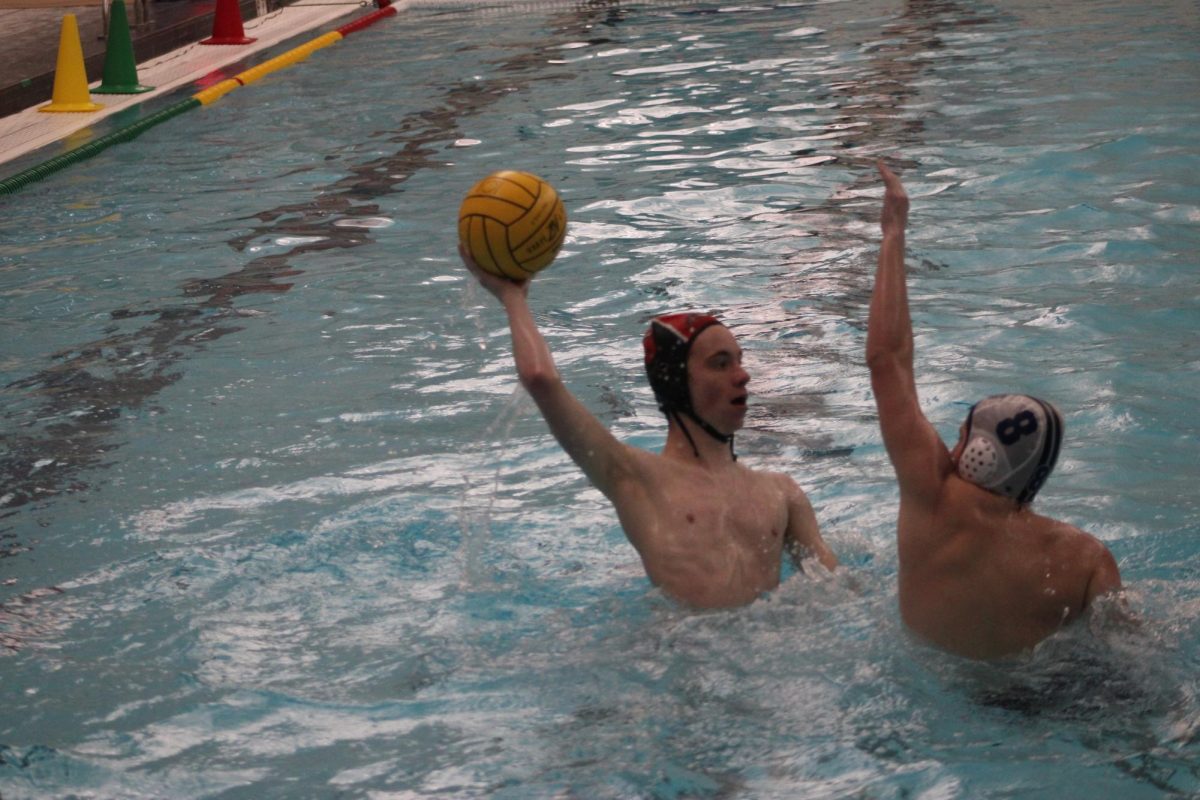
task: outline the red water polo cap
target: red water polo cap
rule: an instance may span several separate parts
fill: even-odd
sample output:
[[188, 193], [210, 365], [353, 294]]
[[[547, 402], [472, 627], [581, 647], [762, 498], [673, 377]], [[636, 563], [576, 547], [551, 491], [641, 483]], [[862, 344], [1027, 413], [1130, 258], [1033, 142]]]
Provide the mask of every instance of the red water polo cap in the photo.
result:
[[687, 362], [691, 346], [697, 336], [710, 326], [723, 324], [714, 316], [709, 314], [691, 313], [677, 313], [657, 317], [652, 320], [643, 340], [647, 375], [661, 410], [667, 413], [674, 411], [691, 413], [692, 407], [687, 377]]

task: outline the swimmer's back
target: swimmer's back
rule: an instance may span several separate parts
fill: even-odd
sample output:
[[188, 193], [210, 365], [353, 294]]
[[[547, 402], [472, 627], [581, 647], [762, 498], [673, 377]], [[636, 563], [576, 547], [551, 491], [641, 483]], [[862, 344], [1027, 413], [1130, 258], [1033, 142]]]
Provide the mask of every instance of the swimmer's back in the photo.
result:
[[931, 513], [906, 513], [905, 502], [901, 502], [899, 600], [904, 622], [922, 637], [945, 649], [972, 658], [992, 658], [1024, 651], [1081, 615], [1096, 594], [1120, 588], [1116, 565], [1109, 553], [1094, 537], [1068, 524], [1050, 519], [950, 474]]

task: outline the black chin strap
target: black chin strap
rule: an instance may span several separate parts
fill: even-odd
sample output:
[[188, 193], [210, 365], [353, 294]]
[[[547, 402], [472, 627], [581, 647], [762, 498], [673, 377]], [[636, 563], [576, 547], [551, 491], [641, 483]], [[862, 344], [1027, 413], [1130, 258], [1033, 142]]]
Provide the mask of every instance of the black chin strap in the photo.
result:
[[[710, 424], [699, 418], [693, 411], [687, 410], [683, 412], [701, 428], [707, 434], [722, 443], [728, 443], [732, 460], [737, 461], [737, 456], [734, 450], [734, 434], [723, 434]], [[673, 409], [667, 413], [673, 417], [689, 442], [696, 457], [700, 457], [697, 447], [687, 427], [682, 422], [679, 410]]]

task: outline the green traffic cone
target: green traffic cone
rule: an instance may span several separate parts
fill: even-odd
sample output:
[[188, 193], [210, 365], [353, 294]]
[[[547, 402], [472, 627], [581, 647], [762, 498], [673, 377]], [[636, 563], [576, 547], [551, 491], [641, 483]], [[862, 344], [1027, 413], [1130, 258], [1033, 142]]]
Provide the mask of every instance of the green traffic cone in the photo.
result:
[[107, 47], [101, 85], [91, 91], [94, 93], [107, 94], [135, 94], [151, 91], [154, 87], [139, 84], [124, 0], [112, 0], [110, 16]]

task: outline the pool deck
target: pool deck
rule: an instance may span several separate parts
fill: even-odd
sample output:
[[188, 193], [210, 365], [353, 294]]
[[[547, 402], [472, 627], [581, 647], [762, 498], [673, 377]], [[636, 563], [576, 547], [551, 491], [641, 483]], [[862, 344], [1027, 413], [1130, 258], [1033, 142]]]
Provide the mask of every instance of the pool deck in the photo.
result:
[[197, 80], [258, 51], [297, 37], [296, 45], [304, 41], [300, 34], [351, 14], [367, 14], [376, 7], [373, 3], [329, 0], [245, 0], [240, 7], [246, 36], [258, 39], [253, 44], [204, 46], [197, 43], [212, 34], [216, 0], [146, 0], [134, 9], [134, 0], [127, 0], [128, 17], [140, 84], [156, 87], [150, 92], [135, 95], [93, 94], [91, 100], [104, 106], [100, 111], [81, 113], [44, 113], [37, 110], [51, 100], [63, 16], [76, 15], [88, 80], [93, 88], [99, 84], [108, 43], [103, 36], [105, 22], [102, 4], [80, 5], [83, 0], [0, 0], [0, 28], [5, 46], [0, 49], [0, 177], [12, 171], [2, 165], [49, 144], [67, 139], [96, 121]]

